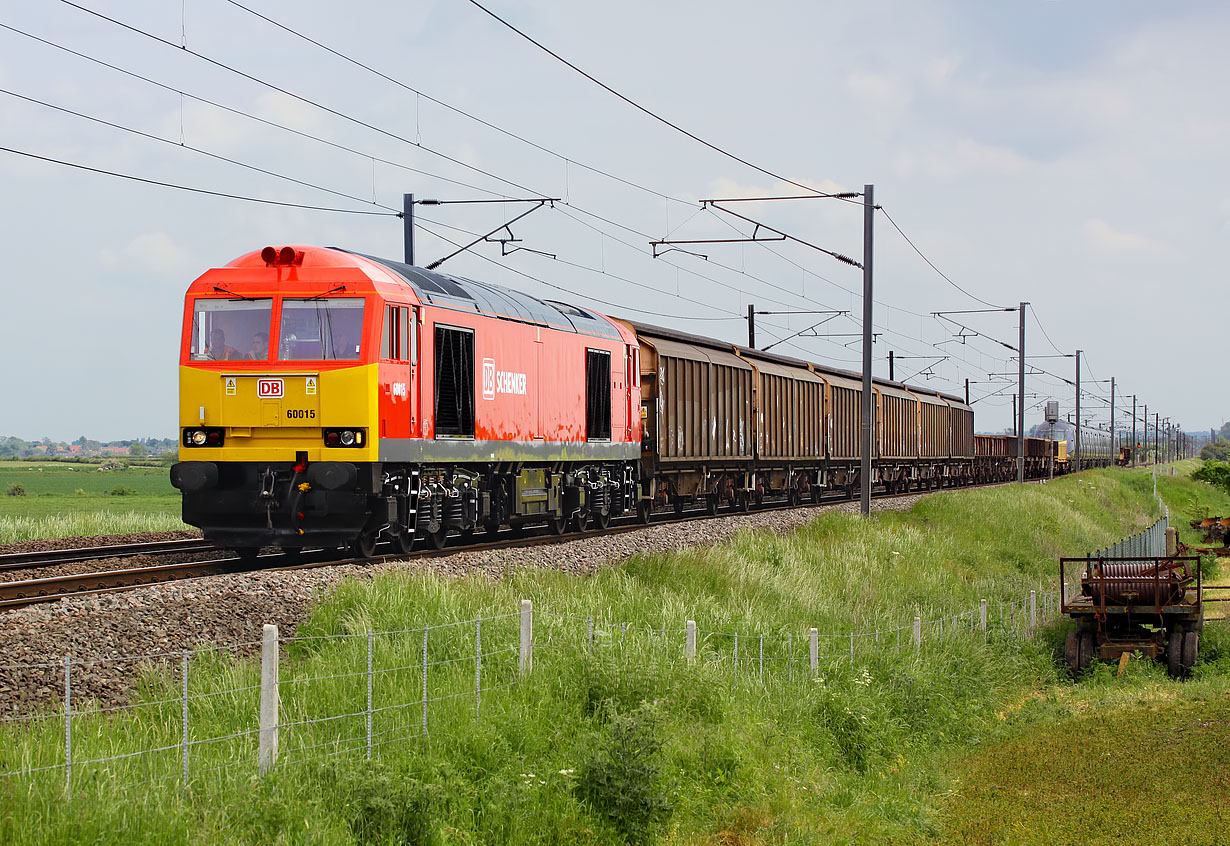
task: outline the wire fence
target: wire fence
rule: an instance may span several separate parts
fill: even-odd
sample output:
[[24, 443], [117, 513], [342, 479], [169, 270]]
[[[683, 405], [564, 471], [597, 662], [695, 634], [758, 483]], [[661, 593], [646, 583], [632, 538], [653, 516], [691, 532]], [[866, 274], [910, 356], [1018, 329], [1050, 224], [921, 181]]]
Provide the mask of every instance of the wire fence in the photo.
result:
[[[802, 679], [838, 662], [858, 662], [872, 656], [940, 648], [961, 638], [1025, 637], [1058, 613], [1058, 593], [1033, 591], [1014, 602], [987, 603], [942, 616], [917, 616], [897, 626], [840, 632], [802, 626], [796, 631], [719, 630], [702, 628], [690, 619], [655, 628], [631, 622], [539, 611], [526, 599], [515, 612], [407, 629], [281, 638], [276, 626], [265, 626], [262, 640], [199, 650], [84, 660], [69, 657], [25, 666], [58, 671], [63, 695], [57, 707], [41, 712], [0, 717], [0, 786], [12, 791], [19, 786], [59, 800], [98, 786], [134, 788], [168, 784], [185, 790], [345, 756], [371, 758], [391, 744], [405, 745], [483, 717], [486, 708], [532, 672], [534, 660], [636, 645], [644, 662], [708, 662], [766, 682]], [[138, 683], [139, 701], [102, 708], [81, 695], [91, 672], [104, 664], [150, 666]], [[322, 663], [339, 671], [312, 675]], [[247, 657], [253, 646], [260, 646], [260, 661]]]

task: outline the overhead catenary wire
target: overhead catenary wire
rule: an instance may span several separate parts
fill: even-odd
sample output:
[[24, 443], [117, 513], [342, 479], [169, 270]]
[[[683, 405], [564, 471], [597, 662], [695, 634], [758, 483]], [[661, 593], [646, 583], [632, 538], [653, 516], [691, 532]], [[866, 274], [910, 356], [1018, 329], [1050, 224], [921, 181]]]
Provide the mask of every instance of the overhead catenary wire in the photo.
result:
[[816, 194], [823, 194], [819, 190], [800, 182], [795, 181], [754, 163], [696, 135], [623, 94], [598, 79], [531, 36], [494, 12], [475, 0], [467, 0], [474, 6], [542, 51], [642, 113], [723, 156], [742, 164], [762, 174]]
[[147, 139], [166, 144], [279, 179], [357, 202], [376, 206], [389, 212], [396, 216], [399, 210], [370, 200], [293, 177], [184, 143], [178, 142], [131, 127], [80, 112], [0, 87], [1, 93], [66, 114], [97, 123]]
[[201, 103], [244, 118], [369, 160], [468, 189], [498, 197], [507, 196], [494, 191], [414, 167], [317, 136], [219, 102], [158, 81], [149, 77], [1, 22], [0, 28], [106, 68], [190, 100]]
[[177, 45], [152, 33], [69, 0], [58, 0], [62, 3], [180, 52], [189, 54], [211, 65], [352, 123], [397, 141], [411, 145], [459, 166], [526, 192], [533, 193], [545, 198], [547, 195], [521, 184], [485, 170], [427, 146], [418, 141], [380, 127], [255, 76], [197, 51]]
[[397, 217], [396, 213], [358, 209], [349, 209], [319, 206], [260, 198], [223, 192], [146, 178], [39, 155], [26, 151], [0, 146], [1, 151], [45, 162], [141, 183], [223, 198], [277, 206], [327, 212], [360, 215]]
[[958, 284], [936, 266], [915, 244], [905, 233], [883, 206], [879, 204], [878, 209], [913, 250], [922, 258], [924, 262], [953, 287], [962, 293], [980, 303], [992, 308], [1004, 308], [1003, 306], [989, 302], [973, 294]]
[[568, 163], [609, 179], [669, 201], [690, 204], [687, 200], [672, 197], [655, 189], [583, 162], [574, 157], [559, 152], [431, 95], [292, 27], [234, 0], [225, 0], [231, 5], [336, 57], [430, 102], [471, 120], [508, 137], [514, 139]]

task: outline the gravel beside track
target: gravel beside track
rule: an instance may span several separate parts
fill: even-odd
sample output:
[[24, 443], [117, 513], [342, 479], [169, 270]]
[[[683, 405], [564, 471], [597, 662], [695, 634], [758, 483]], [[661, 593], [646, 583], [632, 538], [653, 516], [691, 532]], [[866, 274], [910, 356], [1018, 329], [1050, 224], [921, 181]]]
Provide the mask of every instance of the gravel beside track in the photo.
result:
[[[312, 606], [332, 585], [347, 577], [367, 578], [379, 572], [401, 571], [449, 576], [480, 575], [495, 579], [515, 570], [541, 566], [583, 576], [638, 553], [654, 553], [719, 543], [748, 528], [787, 532], [819, 515], [818, 508], [773, 510], [661, 525], [613, 535], [592, 534], [548, 546], [465, 551], [442, 557], [368, 565], [345, 565], [224, 575], [36, 604], [0, 614], [5, 648], [0, 663], [0, 717], [28, 713], [59, 701], [63, 691], [63, 658], [72, 655], [74, 701], [84, 708], [86, 699], [95, 699], [99, 708], [126, 704], [142, 668], [165, 661], [178, 665], [178, 652], [200, 646], [242, 644], [233, 650], [237, 654], [256, 654], [263, 623], [277, 623], [284, 637], [292, 636]], [[871, 510], [909, 510], [923, 494], [872, 501]], [[155, 536], [124, 536], [124, 542], [194, 536], [190, 533], [162, 533]], [[857, 512], [858, 501], [827, 506], [838, 511]], [[66, 546], [96, 545], [99, 539], [68, 539]], [[167, 656], [134, 660], [123, 656]]]

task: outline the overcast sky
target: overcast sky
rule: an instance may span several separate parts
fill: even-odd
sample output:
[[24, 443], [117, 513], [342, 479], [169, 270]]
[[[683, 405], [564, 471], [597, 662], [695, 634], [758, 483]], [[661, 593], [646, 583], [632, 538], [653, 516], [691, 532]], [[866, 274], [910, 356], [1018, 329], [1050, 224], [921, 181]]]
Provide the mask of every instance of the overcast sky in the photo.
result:
[[[800, 189], [703, 147], [610, 95], [463, 0], [242, 1], [245, 6], [393, 79], [383, 79], [223, 0], [73, 0], [132, 28], [128, 29], [57, 0], [3, 3], [0, 39], [0, 146], [107, 171], [229, 194], [380, 214], [346, 214], [253, 203], [144, 184], [0, 151], [4, 253], [0, 349], [4, 364], [0, 433], [29, 438], [175, 436], [178, 345], [184, 289], [202, 271], [269, 244], [321, 244], [402, 257], [401, 194], [443, 199], [554, 196], [564, 201], [512, 226], [523, 250], [504, 257], [492, 243], [449, 261], [440, 269], [744, 344], [748, 303], [764, 311], [849, 310], [816, 331], [840, 337], [787, 340], [773, 350], [857, 369], [862, 272], [798, 243], [710, 244], [652, 259], [649, 240], [739, 238], [751, 225], [698, 205], [705, 198], [799, 194]], [[484, 0], [489, 9], [634, 101], [709, 142], [778, 175], [826, 191], [855, 191], [872, 182], [876, 200], [934, 265], [974, 299], [941, 278], [879, 214], [875, 226], [876, 374], [887, 376], [889, 350], [900, 356], [895, 375], [928, 387], [980, 397], [1004, 388], [1018, 329], [1015, 312], [954, 316], [978, 336], [930, 317], [932, 312], [1029, 303], [1027, 354], [1085, 351], [1085, 380], [1117, 379], [1119, 392], [1195, 430], [1225, 421], [1226, 241], [1230, 231], [1229, 3], [1090, 0], [1063, 2], [791, 2]], [[862, 258], [862, 208], [838, 199], [731, 204], [730, 209], [823, 248]], [[419, 207], [418, 264], [434, 260], [474, 237], [525, 211], [522, 205]], [[1046, 374], [1030, 377], [1027, 425], [1038, 422], [1046, 398], [1071, 411], [1072, 387]], [[974, 404], [980, 432], [1010, 426], [1010, 388]], [[759, 346], [807, 328], [819, 315], [761, 316]], [[1047, 358], [1034, 365], [1071, 380], [1073, 359]], [[142, 80], [17, 33], [14, 29], [142, 76]], [[1105, 424], [1106, 404], [1088, 396], [1082, 410]], [[154, 139], [50, 108], [96, 117]]]

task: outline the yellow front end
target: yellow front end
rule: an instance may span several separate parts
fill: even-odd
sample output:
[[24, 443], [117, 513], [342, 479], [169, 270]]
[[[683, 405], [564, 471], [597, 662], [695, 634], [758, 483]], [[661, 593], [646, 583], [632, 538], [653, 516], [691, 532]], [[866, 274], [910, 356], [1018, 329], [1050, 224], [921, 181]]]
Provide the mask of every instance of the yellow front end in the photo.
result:
[[[293, 462], [305, 452], [308, 462], [326, 461], [371, 462], [378, 460], [377, 427], [378, 413], [377, 364], [323, 370], [299, 369], [282, 372], [231, 371], [180, 366], [180, 431], [197, 427], [221, 429], [224, 436], [222, 446], [187, 446], [181, 439], [180, 460], [223, 462]], [[359, 430], [359, 442], [352, 446], [327, 446], [323, 435], [326, 428]]]

